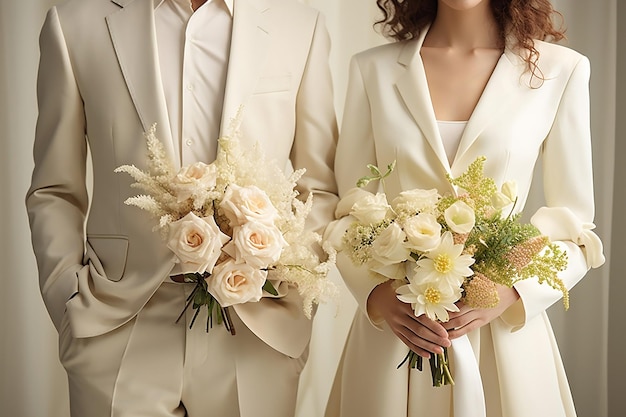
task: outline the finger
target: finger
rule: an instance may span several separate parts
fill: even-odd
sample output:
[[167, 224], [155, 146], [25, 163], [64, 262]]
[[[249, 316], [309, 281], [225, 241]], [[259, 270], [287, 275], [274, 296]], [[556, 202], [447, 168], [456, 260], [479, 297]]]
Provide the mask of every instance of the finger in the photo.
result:
[[420, 338], [413, 334], [409, 332], [408, 334], [398, 333], [397, 335], [402, 342], [406, 345], [414, 352], [420, 356], [426, 358], [430, 358], [432, 353], [443, 353], [443, 348], [436, 344], [432, 343]]
[[413, 316], [414, 319], [433, 333], [433, 334], [447, 339], [447, 331], [445, 326], [441, 322], [435, 321], [429, 318], [425, 315], [422, 315], [418, 317]]
[[460, 327], [457, 327], [448, 331], [449, 337], [451, 339], [456, 339], [462, 336], [467, 334], [472, 331], [481, 327], [481, 322], [478, 320], [473, 320]]
[[456, 313], [455, 316], [450, 315], [450, 319], [444, 324], [444, 326], [448, 332], [453, 329], [460, 328], [465, 326], [472, 321], [476, 319], [479, 315], [478, 310], [470, 309], [462, 314]]
[[451, 320], [452, 319], [463, 315], [475, 310], [475, 309], [468, 306], [463, 303], [459, 302], [456, 304], [460, 311], [454, 312], [455, 311], [449, 312], [449, 316]]
[[[441, 327], [442, 331], [438, 333], [433, 332], [429, 327], [425, 326], [419, 321], [413, 320], [414, 316], [403, 322], [397, 324], [401, 326], [397, 329], [410, 340], [417, 344], [419, 340], [423, 340], [425, 344], [429, 342], [429, 346], [440, 346], [447, 347], [451, 343], [447, 332], [439, 323], [435, 323], [439, 327]], [[420, 346], [425, 347], [421, 343]]]

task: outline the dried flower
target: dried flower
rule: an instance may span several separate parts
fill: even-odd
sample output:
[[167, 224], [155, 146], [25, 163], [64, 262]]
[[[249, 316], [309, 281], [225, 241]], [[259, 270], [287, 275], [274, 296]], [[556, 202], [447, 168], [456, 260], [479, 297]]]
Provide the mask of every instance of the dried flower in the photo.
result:
[[471, 277], [467, 279], [464, 285], [464, 291], [463, 300], [465, 304], [473, 308], [495, 308], [499, 302], [499, 297], [496, 284], [491, 280], [481, 273], [477, 272]]

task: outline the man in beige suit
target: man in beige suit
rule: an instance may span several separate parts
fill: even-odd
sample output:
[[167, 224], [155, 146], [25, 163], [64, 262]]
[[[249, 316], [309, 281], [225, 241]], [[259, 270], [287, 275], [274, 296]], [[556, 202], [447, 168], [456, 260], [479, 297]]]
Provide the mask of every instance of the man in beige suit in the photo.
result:
[[[288, 290], [283, 297], [237, 306], [233, 313], [237, 336], [216, 325], [207, 333], [202, 325], [189, 328], [190, 318], [175, 322], [193, 285], [174, 282], [173, 255], [152, 229], [155, 221], [136, 208], [123, 204], [134, 193], [129, 176], [113, 173], [116, 167], [130, 163], [142, 169], [147, 166], [144, 132], [155, 122], [158, 136], [177, 165], [187, 165], [198, 160], [209, 162], [215, 157], [217, 139], [242, 107], [241, 133], [244, 139], [260, 142], [266, 154], [282, 165], [307, 169], [297, 189], [303, 197], [314, 192], [314, 207], [309, 224], [319, 232], [331, 217], [336, 200], [336, 187], [332, 170], [336, 136], [331, 80], [328, 66], [329, 38], [319, 13], [291, 0], [69, 0], [49, 10], [40, 38], [41, 56], [38, 84], [39, 115], [34, 148], [35, 168], [26, 200], [43, 298], [59, 335], [60, 358], [68, 374], [72, 416], [252, 416], [293, 417], [299, 375], [305, 362], [312, 323], [303, 316], [298, 293]], [[87, 175], [88, 160], [93, 166], [93, 176]]]

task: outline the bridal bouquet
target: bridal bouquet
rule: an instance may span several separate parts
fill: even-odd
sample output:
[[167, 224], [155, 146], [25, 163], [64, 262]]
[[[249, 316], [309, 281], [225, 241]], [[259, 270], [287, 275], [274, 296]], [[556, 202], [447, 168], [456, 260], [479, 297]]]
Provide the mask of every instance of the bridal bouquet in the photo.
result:
[[[513, 214], [517, 200], [515, 183], [506, 181], [498, 191], [494, 180], [483, 175], [485, 157], [478, 157], [459, 178], [448, 177], [449, 183], [461, 190], [455, 195], [440, 195], [437, 190], [412, 189], [402, 192], [389, 203], [385, 193], [372, 194], [359, 188], [374, 180], [381, 180], [384, 192], [384, 179], [393, 171], [395, 164], [391, 164], [384, 174], [375, 166], [368, 166], [373, 175], [361, 178], [352, 192], [355, 201], [350, 214], [356, 218], [344, 235], [342, 244], [354, 264], [365, 266], [384, 280], [393, 279], [397, 296], [402, 302], [410, 303], [416, 316], [425, 314], [431, 319], [445, 322], [449, 320], [449, 311], [459, 311], [456, 303], [460, 301], [474, 308], [493, 308], [499, 301], [496, 283], [510, 287], [520, 280], [534, 278], [562, 292], [564, 305], [568, 308], [568, 291], [556, 274], [567, 266], [567, 255], [531, 224], [524, 224], [519, 221], [521, 213]], [[454, 383], [449, 367], [447, 348], [443, 354], [431, 355], [430, 364], [434, 387]], [[422, 357], [410, 351], [399, 367], [407, 361], [411, 368], [422, 370]]]
[[219, 139], [216, 161], [209, 164], [198, 162], [175, 171], [162, 144], [155, 136], [156, 125], [146, 133], [149, 160], [147, 172], [130, 165], [119, 166], [115, 171], [130, 174], [136, 182], [132, 185], [146, 193], [127, 199], [125, 203], [143, 209], [159, 219], [155, 227], [173, 253], [186, 282], [196, 284], [179, 319], [191, 304], [195, 310], [191, 326], [203, 305], [208, 309], [206, 328], [211, 327], [214, 318], [235, 335], [227, 307], [235, 304], [259, 301], [263, 297], [277, 297], [280, 284], [295, 287], [303, 299], [303, 311], [307, 318], [311, 318], [313, 304], [322, 302], [334, 295], [336, 288], [326, 277], [334, 262], [336, 253], [329, 244], [322, 245], [328, 259], [322, 262], [312, 247], [321, 243], [321, 236], [305, 228], [305, 221], [312, 207], [312, 194], [303, 202], [297, 198], [296, 183], [304, 173], [303, 169], [287, 175], [274, 162], [267, 159], [258, 146], [243, 148], [238, 133], [238, 117], [230, 128], [233, 134]]

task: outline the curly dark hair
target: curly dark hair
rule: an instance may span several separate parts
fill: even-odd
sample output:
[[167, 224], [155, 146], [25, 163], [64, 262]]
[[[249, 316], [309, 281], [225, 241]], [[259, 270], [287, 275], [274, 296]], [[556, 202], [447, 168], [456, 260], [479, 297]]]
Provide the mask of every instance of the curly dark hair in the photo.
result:
[[[562, 15], [553, 8], [549, 0], [491, 0], [490, 4], [492, 12], [499, 27], [502, 44], [508, 37], [512, 38], [521, 51], [526, 50], [528, 54], [521, 54], [533, 76], [543, 79], [537, 64], [539, 53], [534, 45], [534, 40], [542, 40], [555, 42], [565, 38], [564, 29], [555, 25], [555, 17], [563, 23]], [[383, 18], [374, 24], [382, 26], [382, 33], [387, 37], [398, 41], [411, 39], [417, 37], [422, 30], [436, 18], [438, 0], [377, 0], [377, 5], [383, 14]]]

